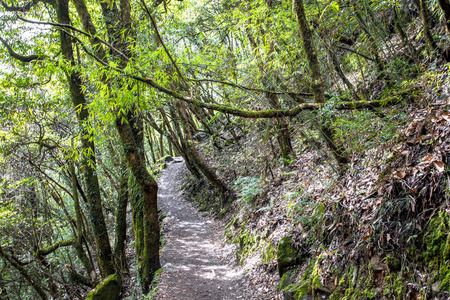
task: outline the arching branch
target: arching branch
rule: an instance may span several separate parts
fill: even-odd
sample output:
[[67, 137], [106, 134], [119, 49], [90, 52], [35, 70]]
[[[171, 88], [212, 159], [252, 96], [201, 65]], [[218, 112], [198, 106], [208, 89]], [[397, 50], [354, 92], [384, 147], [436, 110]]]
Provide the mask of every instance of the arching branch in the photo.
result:
[[42, 0], [33, 0], [22, 6], [8, 6], [4, 1], [0, 1], [1, 5], [5, 8], [6, 11], [11, 12], [27, 12], [34, 6]]
[[[146, 77], [144, 78], [133, 75], [129, 75], [131, 78], [144, 83], [160, 91], [177, 99], [193, 104], [197, 106], [222, 112], [245, 118], [265, 118], [288, 117], [294, 117], [306, 110], [318, 110], [326, 105], [326, 103], [303, 103], [291, 109], [274, 109], [258, 111], [254, 110], [253, 111], [241, 109], [220, 104], [208, 103], [189, 97], [184, 96], [177, 92], [164, 87], [160, 85], [150, 78]], [[401, 101], [401, 96], [413, 92], [409, 89], [396, 94], [393, 96], [382, 100], [366, 101], [357, 101], [337, 103], [334, 108], [339, 110], [352, 109], [371, 108], [392, 105]]]
[[0, 42], [4, 45], [11, 57], [12, 57], [23, 62], [28, 63], [37, 60], [43, 60], [47, 57], [44, 55], [31, 55], [25, 56], [21, 55], [14, 51], [10, 45], [4, 39], [0, 37]]

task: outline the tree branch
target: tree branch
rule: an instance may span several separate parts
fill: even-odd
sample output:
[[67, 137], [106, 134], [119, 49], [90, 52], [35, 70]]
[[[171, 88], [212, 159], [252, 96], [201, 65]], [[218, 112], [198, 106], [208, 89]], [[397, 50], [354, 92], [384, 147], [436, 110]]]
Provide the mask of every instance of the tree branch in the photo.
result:
[[189, 85], [188, 84], [187, 80], [183, 74], [174, 60], [172, 56], [165, 45], [159, 32], [156, 22], [146, 4], [145, 1], [141, 0], [141, 4], [143, 5], [144, 9], [149, 17], [150, 19], [156, 34], [163, 48], [173, 65], [179, 75], [186, 85], [187, 86]]
[[12, 265], [25, 279], [35, 290], [41, 299], [45, 300], [49, 299], [47, 297], [47, 293], [43, 290], [42, 286], [35, 281], [27, 272], [24, 268], [24, 267], [19, 264], [14, 256], [10, 255], [3, 251], [3, 250], [0, 244], [0, 257], [2, 257]]
[[[306, 110], [318, 110], [327, 105], [325, 103], [304, 103], [290, 109], [276, 109], [257, 111], [250, 111], [224, 105], [203, 102], [199, 100], [193, 99], [190, 97], [186, 97], [175, 91], [166, 88], [160, 85], [150, 78], [146, 77], [144, 78], [133, 75], [128, 75], [132, 78], [138, 81], [145, 83], [150, 86], [155, 88], [160, 91], [173, 97], [200, 107], [206, 108], [226, 113], [245, 118], [266, 118], [289, 117], [294, 117]], [[400, 95], [408, 94], [414, 89], [408, 89], [388, 98], [381, 100], [344, 102], [338, 103], [333, 107], [338, 110], [368, 108], [379, 107], [388, 105], [392, 105], [399, 102], [401, 99]]]
[[51, 253], [52, 253], [61, 247], [63, 247], [70, 246], [74, 244], [76, 240], [77, 239], [73, 238], [68, 240], [59, 241], [47, 247], [43, 248], [37, 250], [36, 254], [38, 257], [41, 256], [45, 256]]
[[47, 57], [44, 55], [33, 55], [25, 56], [21, 55], [14, 51], [10, 45], [1, 37], [0, 38], [0, 42], [4, 45], [11, 57], [12, 57], [23, 62], [28, 63], [37, 60], [43, 60]]
[[1, 5], [4, 7], [7, 12], [27, 12], [35, 5], [41, 1], [42, 0], [34, 0], [29, 2], [23, 6], [8, 6], [4, 1], [0, 1]]
[[198, 79], [188, 78], [189, 81], [198, 82], [209, 82], [218, 83], [238, 88], [244, 90], [252, 91], [262, 93], [275, 94], [279, 95], [283, 95], [287, 94], [292, 96], [293, 95], [301, 97], [313, 97], [313, 94], [304, 92], [280, 92], [256, 88], [243, 86], [230, 82], [220, 80], [212, 79]]
[[347, 51], [351, 52], [360, 56], [368, 60], [375, 62], [375, 59], [369, 57], [357, 51], [350, 48], [334, 44], [336, 45], [333, 45], [337, 48]]
[[130, 61], [129, 57], [109, 43], [95, 36], [95, 37], [88, 33], [73, 26], [66, 24], [61, 24], [53, 22], [45, 22], [30, 20], [18, 16], [18, 19], [31, 24], [48, 25], [69, 29], [79, 33], [86, 36], [91, 39], [94, 39], [105, 45], [121, 56], [125, 61]]

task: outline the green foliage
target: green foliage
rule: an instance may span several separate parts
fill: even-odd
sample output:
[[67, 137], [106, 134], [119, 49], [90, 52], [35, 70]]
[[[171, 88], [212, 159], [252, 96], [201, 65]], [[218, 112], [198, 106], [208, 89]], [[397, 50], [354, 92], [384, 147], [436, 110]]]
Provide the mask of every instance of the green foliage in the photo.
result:
[[274, 247], [272, 243], [272, 242], [269, 241], [263, 255], [263, 263], [267, 263], [271, 262], [275, 258], [276, 254], [275, 248]]
[[346, 152], [363, 154], [367, 151], [378, 147], [382, 144], [393, 144], [396, 142], [398, 135], [398, 129], [405, 119], [405, 115], [394, 110], [388, 115], [383, 117], [377, 116], [377, 114], [371, 111], [363, 110], [355, 111], [349, 114], [342, 115], [338, 118], [335, 118], [333, 124], [336, 129], [336, 139], [342, 142], [346, 148]]
[[[73, 236], [71, 225], [75, 214], [68, 163], [74, 161], [76, 177], [85, 196], [92, 192], [83, 188], [85, 166], [95, 168], [95, 176], [99, 178], [103, 207], [110, 229], [112, 225], [123, 148], [113, 126], [119, 114], [151, 118], [166, 131], [159, 109], [166, 111], [171, 125], [176, 132], [177, 116], [168, 113], [175, 110], [173, 97], [135, 80], [132, 76], [151, 79], [157, 84], [206, 103], [234, 106], [250, 110], [262, 110], [273, 106], [268, 99], [271, 91], [275, 91], [281, 108], [292, 108], [300, 102], [311, 102], [311, 96], [297, 96], [311, 91], [310, 73], [290, 1], [205, 1], [180, 1], [163, 1], [162, 5], [151, 8], [161, 39], [139, 3], [130, 0], [131, 32], [127, 31], [119, 19], [112, 21], [117, 28], [115, 36], [108, 36], [110, 25], [106, 24], [99, 2], [86, 1], [93, 22], [97, 27], [96, 37], [118, 48], [112, 49], [102, 42], [106, 55], [105, 66], [92, 56], [97, 53], [89, 34], [82, 34], [84, 18], [70, 5], [70, 24], [81, 30], [65, 30], [72, 36], [73, 60], [65, 59], [59, 43], [60, 30], [46, 25], [28, 24], [0, 6], [0, 29], [3, 39], [20, 55], [36, 54], [45, 59], [28, 63], [18, 62], [9, 54], [5, 45], [0, 44], [0, 164], [2, 183], [0, 197], [0, 244], [8, 249], [14, 246], [19, 259], [31, 258], [35, 249]], [[369, 150], [396, 142], [398, 129], [405, 121], [405, 115], [398, 109], [339, 111], [335, 108], [336, 103], [357, 96], [364, 99], [385, 98], [408, 84], [415, 85], [414, 78], [426, 69], [435, 58], [412, 58], [400, 43], [398, 36], [381, 20], [390, 20], [394, 6], [398, 9], [405, 30], [418, 52], [422, 49], [421, 33], [417, 34], [418, 20], [408, 20], [404, 5], [397, 1], [353, 1], [345, 5], [338, 1], [303, 1], [324, 76], [326, 93], [333, 96], [319, 114], [335, 131], [335, 142], [341, 143], [349, 156], [353, 153], [364, 155]], [[295, 167], [296, 159], [278, 161], [276, 140], [272, 136], [276, 129], [272, 120], [246, 122], [222, 113], [205, 116], [209, 111], [197, 111], [198, 117], [190, 106], [194, 128], [209, 134], [227, 146], [232, 135], [254, 135], [243, 145], [237, 145], [244, 160], [251, 161], [256, 170], [265, 165], [264, 179], [268, 178], [272, 167], [282, 163]], [[325, 204], [300, 190], [285, 193], [290, 202], [287, 208], [287, 218], [310, 234], [310, 239], [320, 238]], [[233, 184], [245, 209], [253, 204], [255, 199], [264, 192], [262, 180], [251, 173], [245, 165], [232, 176], [222, 173], [229, 178], [237, 178]], [[444, 264], [449, 258], [448, 236], [440, 231], [427, 234], [427, 241], [432, 245], [428, 259], [447, 287], [449, 273]], [[31, 263], [30, 272], [33, 278], [45, 277], [44, 288], [50, 290], [50, 277], [41, 274], [64, 274], [64, 264], [81, 269], [71, 247], [47, 256], [54, 269], [49, 270]], [[72, 73], [80, 76], [89, 116], [77, 126], [77, 113], [82, 113], [81, 106], [73, 107], [73, 88], [69, 89], [68, 78]], [[318, 126], [305, 128], [317, 118], [316, 114], [303, 113], [299, 118], [287, 119], [292, 140], [296, 142], [297, 132], [305, 131], [312, 137], [320, 136]], [[54, 22], [57, 14], [47, 1], [30, 1], [34, 6], [20, 14], [27, 19]], [[245, 256], [268, 245], [246, 229], [242, 229], [237, 239]], [[216, 194], [205, 184], [197, 182], [199, 209], [208, 210], [215, 206], [210, 200]], [[33, 297], [33, 293], [18, 272], [7, 268], [7, 282], [17, 282], [23, 288], [12, 296], [18, 298]], [[355, 91], [347, 90], [334, 70], [338, 65], [355, 87]], [[440, 75], [433, 71], [423, 77], [427, 87], [435, 88]], [[136, 185], [130, 185], [130, 195], [141, 208], [140, 192]], [[391, 202], [400, 210], [410, 205], [411, 198], [403, 198]], [[442, 15], [437, 1], [431, 1], [429, 7], [435, 19]], [[276, 198], [272, 196], [268, 205], [258, 211], [270, 211], [276, 204]], [[374, 62], [378, 55], [383, 62], [384, 70], [380, 71]], [[164, 166], [158, 161], [151, 169], [158, 174]], [[213, 145], [202, 154], [209, 157], [218, 145]], [[331, 62], [328, 50], [336, 54], [338, 62]], [[122, 61], [116, 50], [123, 51], [128, 58]], [[175, 140], [183, 141], [187, 132], [181, 132]], [[142, 133], [156, 132], [145, 124]], [[108, 9], [114, 8], [115, 1], [106, 0]], [[372, 297], [372, 290], [363, 290], [366, 297]], [[161, 152], [160, 146], [154, 140], [152, 146]], [[272, 256], [269, 243], [266, 260]], [[134, 226], [137, 234], [142, 234], [142, 228]], [[86, 238], [90, 250], [96, 246]], [[87, 142], [93, 143], [95, 147], [82, 147]], [[290, 179], [295, 174], [286, 172], [284, 176]], [[445, 32], [436, 24], [436, 33]], [[82, 210], [86, 215], [88, 206], [82, 205]], [[64, 282], [63, 276], [54, 282]], [[432, 259], [431, 251], [439, 259]], [[168, 147], [165, 140], [161, 148]]]
[[310, 213], [314, 204], [312, 197], [308, 193], [304, 193], [302, 189], [301, 191], [290, 192], [286, 193], [285, 197], [290, 201], [287, 208], [287, 217], [292, 220], [293, 224], [301, 224], [304, 226], [309, 226], [314, 223], [315, 219], [311, 217]]
[[264, 190], [261, 187], [261, 179], [257, 177], [239, 177], [233, 182], [233, 186], [238, 192], [238, 201], [239, 201], [246, 205], [252, 204], [256, 196]]

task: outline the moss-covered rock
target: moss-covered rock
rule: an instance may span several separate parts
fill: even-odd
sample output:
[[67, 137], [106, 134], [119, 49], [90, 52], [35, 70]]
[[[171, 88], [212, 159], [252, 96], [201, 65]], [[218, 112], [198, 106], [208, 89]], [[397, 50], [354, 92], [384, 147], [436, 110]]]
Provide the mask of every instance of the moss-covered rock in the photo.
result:
[[311, 259], [308, 264], [301, 278], [298, 282], [295, 282], [295, 275], [298, 269], [292, 270], [288, 270], [283, 274], [282, 279], [279, 285], [278, 291], [283, 291], [284, 299], [293, 299], [297, 300], [304, 299], [320, 299], [322, 297], [327, 299], [331, 293], [327, 288], [322, 285], [321, 280], [321, 273], [319, 265], [320, 265], [320, 256], [316, 259]]
[[300, 259], [299, 258], [299, 253], [293, 245], [292, 237], [288, 236], [281, 239], [278, 244], [277, 251], [277, 262], [280, 276], [281, 278], [286, 271], [291, 267], [299, 264]]
[[120, 277], [116, 274], [114, 274], [109, 276], [101, 282], [92, 290], [91, 290], [85, 300], [117, 300], [120, 298], [121, 286]]

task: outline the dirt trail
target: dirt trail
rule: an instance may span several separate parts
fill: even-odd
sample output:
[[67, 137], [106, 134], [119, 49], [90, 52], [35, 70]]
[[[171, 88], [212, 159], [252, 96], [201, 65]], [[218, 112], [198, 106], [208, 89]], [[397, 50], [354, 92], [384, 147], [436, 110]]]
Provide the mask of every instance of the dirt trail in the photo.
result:
[[160, 276], [160, 282], [157, 299], [183, 300], [224, 299], [230, 300], [241, 299], [253, 299], [249, 294], [247, 282], [243, 278], [242, 271], [223, 260], [230, 250], [220, 242], [220, 237], [216, 233], [214, 221], [201, 217], [196, 209], [181, 196], [180, 186], [185, 172], [184, 161], [180, 158], [175, 158], [163, 172], [159, 180], [159, 206], [166, 215], [164, 222], [164, 234], [165, 244], [162, 250], [161, 261], [164, 270]]

